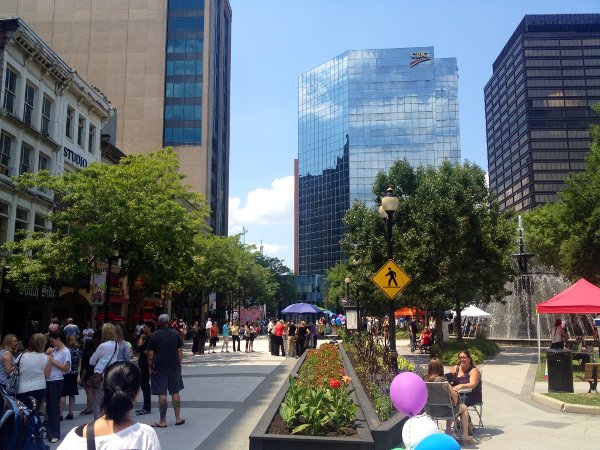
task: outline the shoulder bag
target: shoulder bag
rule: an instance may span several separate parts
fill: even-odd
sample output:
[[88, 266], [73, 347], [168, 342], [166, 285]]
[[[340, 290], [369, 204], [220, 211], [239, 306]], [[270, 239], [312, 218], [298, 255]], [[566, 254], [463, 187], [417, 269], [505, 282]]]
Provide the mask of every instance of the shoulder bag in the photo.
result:
[[8, 378], [8, 381], [6, 387], [6, 393], [11, 396], [16, 395], [18, 388], [20, 371], [19, 367], [20, 363], [23, 353], [17, 358], [17, 360], [15, 363], [15, 368]]
[[89, 387], [93, 388], [97, 388], [102, 382], [103, 378], [103, 375], [107, 368], [109, 367], [110, 363], [115, 355], [118, 347], [118, 345], [115, 341], [115, 348], [113, 354], [109, 360], [106, 366], [102, 372], [98, 373], [94, 372], [90, 377], [87, 382]]

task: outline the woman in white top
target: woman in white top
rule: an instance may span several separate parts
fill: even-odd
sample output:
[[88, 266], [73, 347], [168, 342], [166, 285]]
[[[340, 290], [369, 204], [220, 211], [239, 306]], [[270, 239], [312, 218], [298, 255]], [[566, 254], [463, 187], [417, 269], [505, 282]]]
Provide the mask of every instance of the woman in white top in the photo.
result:
[[[128, 345], [119, 337], [119, 333], [114, 325], [109, 323], [105, 323], [102, 328], [101, 337], [101, 343], [90, 358], [90, 365], [94, 365], [94, 373], [101, 374], [112, 364], [118, 361], [131, 361], [131, 354]], [[92, 388], [94, 392], [92, 408], [95, 420], [101, 416], [103, 395], [102, 385]]]
[[562, 326], [562, 319], [556, 319], [554, 329], [551, 347], [553, 349], [564, 349], [564, 342], [566, 334]]
[[[19, 365], [19, 380], [16, 398], [24, 403], [31, 409], [37, 409], [44, 397], [46, 386], [46, 378], [49, 377], [52, 367], [48, 356], [44, 352], [46, 341], [46, 337], [40, 333], [35, 333], [30, 337], [27, 350], [17, 358], [15, 363]], [[35, 399], [32, 402], [31, 398]]]
[[141, 372], [135, 364], [121, 361], [113, 364], [107, 370], [104, 377], [102, 389], [104, 393], [102, 407], [104, 415], [96, 420], [91, 427], [84, 424], [71, 430], [57, 450], [87, 449], [87, 436], [93, 437], [96, 450], [130, 449], [147, 450], [160, 450], [161, 446], [155, 431], [149, 425], [138, 423], [131, 419], [130, 414], [140, 390], [141, 378]]
[[65, 337], [63, 330], [49, 332], [49, 339], [52, 346], [45, 352], [49, 355], [49, 359], [51, 366], [51, 370], [46, 382], [46, 402], [47, 434], [51, 443], [59, 442], [60, 437], [60, 399], [62, 395], [64, 380], [63, 376], [71, 370], [71, 354], [68, 348], [64, 345]]

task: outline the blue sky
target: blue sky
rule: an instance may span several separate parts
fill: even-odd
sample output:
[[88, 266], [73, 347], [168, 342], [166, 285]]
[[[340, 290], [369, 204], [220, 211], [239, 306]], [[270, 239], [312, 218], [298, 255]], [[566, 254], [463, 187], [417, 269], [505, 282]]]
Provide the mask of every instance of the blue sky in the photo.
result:
[[578, 13], [600, 13], [600, 2], [583, 0], [425, 1], [380, 0], [230, 0], [233, 14], [232, 31], [230, 187], [230, 235], [246, 229], [245, 242], [259, 246], [262, 240], [265, 254], [282, 259], [293, 270], [293, 161], [297, 156], [297, 129], [298, 75], [347, 50], [360, 49], [435, 46], [435, 57], [456, 57], [458, 61], [461, 150], [462, 158], [487, 169], [483, 88], [491, 75], [493, 62], [525, 14]]

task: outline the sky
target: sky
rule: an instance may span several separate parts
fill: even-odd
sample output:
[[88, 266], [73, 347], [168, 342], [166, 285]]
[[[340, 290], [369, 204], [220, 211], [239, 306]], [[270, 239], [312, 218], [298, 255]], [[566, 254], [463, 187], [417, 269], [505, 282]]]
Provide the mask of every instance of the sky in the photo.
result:
[[475, 163], [487, 171], [487, 162], [483, 89], [492, 74], [492, 64], [525, 14], [600, 13], [599, 0], [505, 0], [497, 1], [455, 0], [451, 1], [411, 0], [230, 0], [232, 16], [230, 152], [229, 235], [245, 232], [241, 241], [263, 247], [263, 254], [281, 259], [292, 271], [294, 250], [293, 163], [297, 157], [298, 79], [300, 74], [348, 50], [434, 46], [435, 58], [456, 57], [458, 64], [461, 154], [463, 160]]

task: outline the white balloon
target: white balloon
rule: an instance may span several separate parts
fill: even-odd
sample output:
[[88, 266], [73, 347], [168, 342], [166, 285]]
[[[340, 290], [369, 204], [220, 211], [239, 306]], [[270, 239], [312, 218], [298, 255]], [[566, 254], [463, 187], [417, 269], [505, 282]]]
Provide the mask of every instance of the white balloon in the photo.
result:
[[404, 445], [407, 450], [412, 450], [424, 439], [432, 434], [441, 433], [441, 431], [438, 427], [436, 422], [430, 417], [425, 415], [420, 416], [415, 416], [408, 419], [404, 425], [402, 433], [402, 437]]

